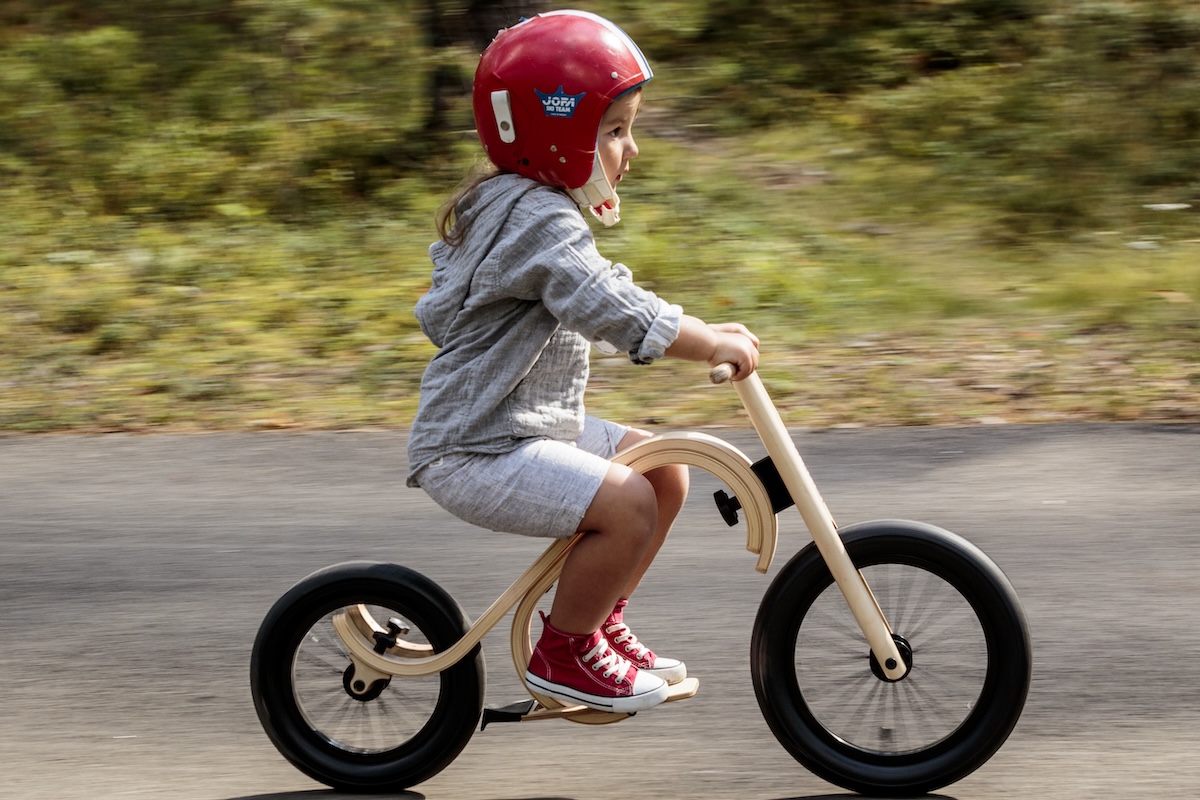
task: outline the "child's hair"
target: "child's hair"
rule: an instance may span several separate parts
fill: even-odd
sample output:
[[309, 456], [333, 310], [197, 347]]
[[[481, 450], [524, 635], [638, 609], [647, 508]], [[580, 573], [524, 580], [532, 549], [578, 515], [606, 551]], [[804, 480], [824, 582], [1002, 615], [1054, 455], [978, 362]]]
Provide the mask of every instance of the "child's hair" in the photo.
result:
[[500, 174], [500, 170], [487, 159], [482, 159], [474, 165], [462, 180], [450, 198], [438, 208], [436, 218], [437, 228], [441, 240], [454, 248], [462, 244], [468, 232], [468, 224], [460, 224], [457, 213], [458, 206], [484, 182]]

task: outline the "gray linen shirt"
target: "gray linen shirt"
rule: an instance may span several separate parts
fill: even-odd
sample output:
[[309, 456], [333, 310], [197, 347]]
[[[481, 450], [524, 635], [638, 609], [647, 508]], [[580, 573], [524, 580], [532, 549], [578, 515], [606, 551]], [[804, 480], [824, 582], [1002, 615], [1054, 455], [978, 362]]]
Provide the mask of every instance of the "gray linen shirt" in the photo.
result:
[[558, 189], [506, 173], [485, 181], [457, 207], [458, 223], [471, 225], [467, 239], [456, 248], [439, 241], [429, 248], [434, 265], [431, 287], [414, 308], [422, 330], [439, 349], [423, 374], [419, 407], [410, 431], [408, 485], [417, 486], [416, 474], [427, 464], [452, 452], [505, 453], [534, 437], [574, 441], [582, 431], [590, 342], [607, 342], [640, 364], [660, 358], [678, 335], [683, 310], [635, 284], [627, 267], [605, 260], [596, 250], [591, 230], [575, 203]]

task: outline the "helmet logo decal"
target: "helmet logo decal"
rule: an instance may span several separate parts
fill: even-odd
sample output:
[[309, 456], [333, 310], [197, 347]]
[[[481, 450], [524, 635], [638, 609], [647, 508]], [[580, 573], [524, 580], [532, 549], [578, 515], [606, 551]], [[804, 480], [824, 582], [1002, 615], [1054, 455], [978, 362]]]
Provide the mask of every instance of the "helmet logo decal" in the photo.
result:
[[586, 92], [575, 95], [566, 94], [561, 84], [556, 91], [550, 94], [534, 90], [542, 104], [546, 117], [572, 118], [574, 114], [579, 101], [585, 96]]

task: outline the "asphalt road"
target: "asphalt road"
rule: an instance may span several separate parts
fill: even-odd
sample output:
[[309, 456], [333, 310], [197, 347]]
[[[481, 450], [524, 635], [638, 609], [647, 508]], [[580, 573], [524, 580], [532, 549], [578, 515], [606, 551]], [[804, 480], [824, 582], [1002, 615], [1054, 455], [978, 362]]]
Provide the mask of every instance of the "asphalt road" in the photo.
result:
[[[285, 763], [268, 742], [255, 717], [248, 687], [248, 658], [257, 626], [272, 601], [307, 572], [336, 561], [364, 558], [406, 563], [440, 582], [475, 618], [539, 551], [542, 543], [469, 529], [405, 486], [403, 437], [381, 433], [261, 434], [0, 438], [0, 795], [17, 800], [148, 798], [172, 800], [292, 800], [333, 796]], [[920, 519], [960, 532], [984, 548], [1007, 572], [1025, 603], [1035, 645], [1035, 676], [1025, 714], [1007, 745], [978, 772], [941, 792], [957, 800], [1196, 798], [1200, 792], [1199, 588], [1200, 426], [1111, 425], [867, 430], [796, 434], [800, 448], [839, 523], [890, 516]], [[630, 612], [640, 636], [657, 649], [683, 658], [702, 682], [698, 696], [608, 727], [549, 722], [489, 726], [445, 772], [402, 797], [431, 800], [625, 800], [634, 797], [788, 800], [844, 795], [804, 770], [775, 742], [757, 710], [749, 678], [748, 641], [757, 603], [770, 578], [755, 572], [740, 529], [726, 529], [707, 498], [716, 487], [708, 476], [696, 475], [692, 501]], [[506, 648], [507, 620], [485, 640], [491, 705], [522, 698]], [[774, 573], [807, 536], [794, 510], [785, 513]], [[757, 458], [762, 451], [742, 432], [726, 436]]]

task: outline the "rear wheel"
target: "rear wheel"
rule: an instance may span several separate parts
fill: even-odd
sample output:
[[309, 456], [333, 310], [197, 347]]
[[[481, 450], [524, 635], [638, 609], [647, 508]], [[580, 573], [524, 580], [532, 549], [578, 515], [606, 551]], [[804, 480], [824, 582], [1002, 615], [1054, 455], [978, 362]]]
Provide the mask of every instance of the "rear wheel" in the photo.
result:
[[338, 790], [358, 792], [400, 791], [430, 778], [446, 767], [465, 748], [481, 716], [485, 683], [484, 660], [478, 647], [455, 665], [438, 674], [415, 677], [359, 676], [332, 622], [335, 615], [346, 609], [361, 609], [386, 629], [381, 647], [394, 646], [397, 638], [412, 649], [439, 652], [451, 647], [470, 627], [461, 608], [436, 584], [413, 570], [391, 564], [347, 563], [320, 570], [297, 583], [269, 610], [255, 641], [251, 663], [251, 689], [259, 719], [272, 742], [291, 763], [311, 777]]
[[760, 707], [775, 736], [800, 763], [829, 782], [865, 794], [909, 795], [927, 793], [958, 780], [981, 766], [1003, 744], [1020, 716], [1031, 678], [1031, 644], [1022, 608], [1008, 579], [979, 549], [950, 532], [919, 523], [886, 520], [850, 526], [839, 531], [854, 564], [862, 571], [892, 628], [899, 650], [912, 669], [900, 681], [889, 681], [876, 662], [829, 571], [813, 544], [798, 553], [774, 580], [761, 605], [752, 637], [752, 673]]

